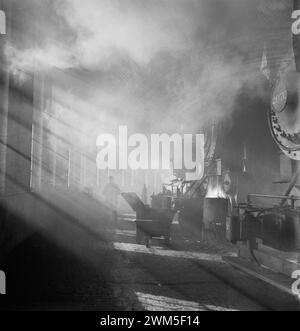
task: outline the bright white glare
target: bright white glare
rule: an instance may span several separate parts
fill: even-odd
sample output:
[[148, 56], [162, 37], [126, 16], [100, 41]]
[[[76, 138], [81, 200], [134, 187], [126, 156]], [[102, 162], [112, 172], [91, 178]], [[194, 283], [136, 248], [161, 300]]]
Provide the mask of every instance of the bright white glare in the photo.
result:
[[128, 243], [116, 242], [112, 245], [114, 245], [114, 249], [122, 251], [137, 253], [141, 253], [154, 255], [158, 256], [171, 257], [182, 258], [203, 261], [212, 261], [216, 262], [223, 263], [222, 256], [217, 254], [211, 254], [195, 252], [169, 250], [163, 249], [159, 247], [154, 247], [148, 248], [145, 246], [134, 244]]
[[174, 310], [179, 311], [208, 311], [206, 310], [213, 311], [233, 311], [233, 309], [230, 309], [219, 306], [209, 305], [203, 305], [196, 302], [183, 300], [162, 296], [158, 296], [146, 293], [136, 292], [136, 295], [139, 301], [143, 306], [146, 310], [159, 311], [170, 311]]
[[135, 237], [135, 231], [125, 230], [118, 230], [118, 228], [115, 232], [116, 235], [123, 236], [131, 237]]

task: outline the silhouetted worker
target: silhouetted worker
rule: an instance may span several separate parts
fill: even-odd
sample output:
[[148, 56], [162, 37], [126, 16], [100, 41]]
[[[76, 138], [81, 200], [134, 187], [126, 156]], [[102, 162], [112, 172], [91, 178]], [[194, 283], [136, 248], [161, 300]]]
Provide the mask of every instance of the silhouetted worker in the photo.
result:
[[113, 176], [109, 176], [109, 183], [105, 185], [104, 190], [103, 188], [103, 193], [106, 202], [111, 209], [111, 221], [110, 221], [107, 229], [107, 223], [106, 225], [106, 229], [110, 230], [108, 231], [113, 231], [114, 228], [116, 228], [118, 219], [118, 215], [117, 211], [118, 205], [118, 196], [120, 195], [121, 191], [118, 185], [114, 182], [114, 178]]
[[109, 176], [109, 183], [105, 185], [104, 189], [103, 190], [103, 194], [107, 203], [116, 211], [118, 206], [118, 198], [121, 192], [121, 191], [118, 185], [114, 182], [114, 178], [113, 176]]

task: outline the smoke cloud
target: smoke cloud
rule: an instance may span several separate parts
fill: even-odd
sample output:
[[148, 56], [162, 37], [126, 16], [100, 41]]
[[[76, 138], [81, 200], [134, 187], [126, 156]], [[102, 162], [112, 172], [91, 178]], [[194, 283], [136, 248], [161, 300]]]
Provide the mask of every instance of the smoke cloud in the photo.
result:
[[[7, 51], [13, 66], [36, 66], [41, 69], [48, 70], [55, 67], [68, 73], [75, 73], [79, 78], [72, 83], [72, 93], [76, 94], [76, 99], [85, 100], [76, 104], [89, 104], [94, 110], [93, 114], [102, 122], [108, 122], [110, 127], [125, 124], [137, 131], [161, 132], [198, 131], [204, 121], [221, 119], [230, 116], [235, 107], [236, 97], [245, 85], [260, 90], [261, 86], [254, 87], [259, 70], [264, 42], [270, 32], [265, 23], [266, 13], [272, 15], [273, 11], [279, 12], [284, 19], [289, 13], [285, 1], [209, 0], [84, 0], [61, 0], [45, 1], [29, 0], [19, 1], [13, 0], [13, 5], [17, 5], [19, 14], [22, 18], [21, 23], [15, 30]], [[279, 31], [285, 33], [287, 27], [281, 24]], [[91, 111], [87, 112], [87, 116], [91, 116]]]

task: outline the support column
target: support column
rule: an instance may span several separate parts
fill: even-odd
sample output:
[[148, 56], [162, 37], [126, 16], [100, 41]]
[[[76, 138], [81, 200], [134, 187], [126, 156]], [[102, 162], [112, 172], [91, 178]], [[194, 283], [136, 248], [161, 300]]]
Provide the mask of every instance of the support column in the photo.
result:
[[3, 195], [5, 191], [6, 173], [7, 143], [8, 121], [9, 92], [10, 78], [9, 68], [7, 62], [4, 52], [5, 47], [8, 41], [10, 34], [10, 25], [11, 15], [10, 8], [5, 8], [2, 1], [0, 1], [0, 9], [5, 11], [6, 15], [6, 35], [0, 35], [0, 65], [2, 70], [0, 72], [0, 195]]
[[0, 116], [0, 195], [4, 194], [5, 190], [6, 165], [7, 141], [7, 135], [8, 131], [7, 129], [8, 121], [9, 87], [9, 80], [10, 82], [9, 74], [9, 70], [4, 63], [4, 56], [0, 56], [2, 57], [3, 71], [1, 72], [0, 97], [1, 95]]
[[32, 189], [38, 192], [41, 188], [42, 180], [42, 173], [43, 147], [43, 115], [45, 92], [45, 77], [37, 72], [36, 71], [34, 79], [34, 103], [33, 138], [33, 142], [32, 165]]

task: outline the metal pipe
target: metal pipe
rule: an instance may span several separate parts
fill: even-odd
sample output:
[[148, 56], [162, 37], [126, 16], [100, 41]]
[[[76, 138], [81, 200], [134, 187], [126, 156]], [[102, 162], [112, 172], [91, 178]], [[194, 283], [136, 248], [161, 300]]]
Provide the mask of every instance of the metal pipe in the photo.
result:
[[251, 202], [251, 197], [264, 198], [276, 199], [280, 199], [296, 201], [300, 201], [300, 197], [292, 196], [279, 195], [275, 195], [257, 194], [248, 194], [248, 204], [252, 203]]
[[300, 174], [300, 171], [299, 162], [297, 164], [297, 169], [294, 174], [292, 178], [289, 186], [285, 194], [286, 197], [282, 200], [281, 205], [283, 207], [288, 199], [287, 198], [291, 192], [299, 178]]

